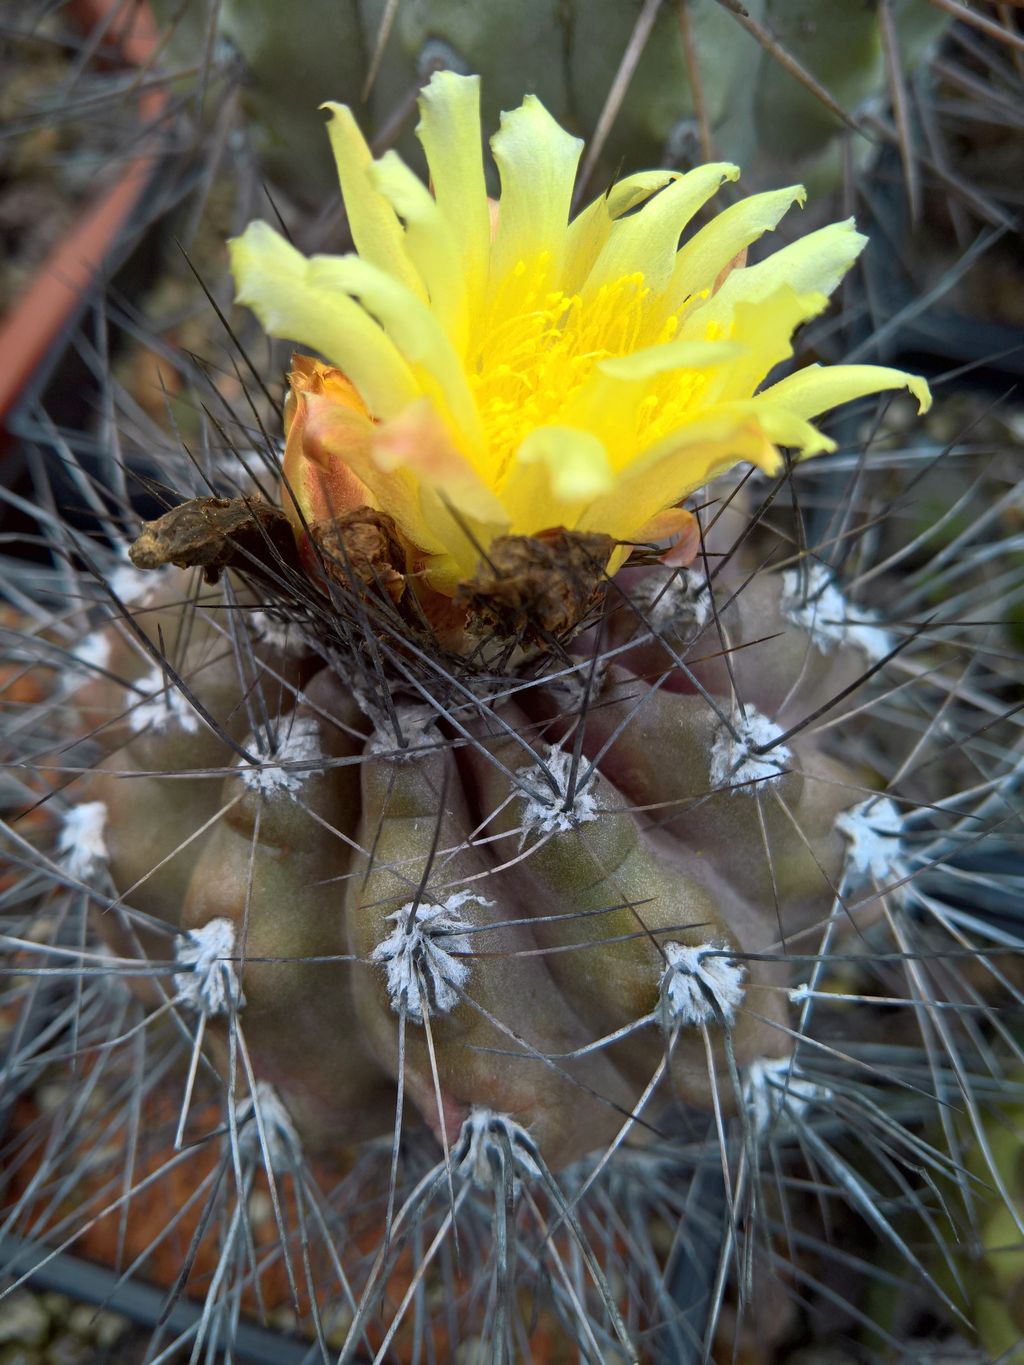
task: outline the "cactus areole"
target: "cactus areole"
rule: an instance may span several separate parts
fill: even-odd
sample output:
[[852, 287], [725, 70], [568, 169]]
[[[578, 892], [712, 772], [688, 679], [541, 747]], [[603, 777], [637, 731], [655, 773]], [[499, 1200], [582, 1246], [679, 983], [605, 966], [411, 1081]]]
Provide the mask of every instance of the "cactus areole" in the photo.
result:
[[[393, 1130], [399, 1093], [406, 1125], [422, 1121], [454, 1152], [485, 1113], [521, 1143], [519, 1179], [570, 1163], [625, 1131], [642, 1141], [667, 1103], [747, 1115], [753, 1132], [774, 1120], [759, 1078], [785, 1071], [792, 1049], [789, 947], [827, 920], [852, 875], [848, 812], [865, 804], [865, 777], [832, 759], [804, 719], [835, 709], [886, 656], [887, 635], [847, 606], [821, 565], [797, 558], [785, 573], [753, 573], [743, 553], [722, 556], [720, 530], [700, 524], [683, 500], [740, 461], [777, 473], [785, 446], [803, 458], [833, 448], [811, 419], [847, 400], [905, 386], [927, 407], [927, 385], [903, 371], [860, 365], [805, 368], [764, 387], [802, 322], [817, 315], [865, 243], [849, 221], [828, 226], [748, 266], [746, 249], [804, 195], [798, 186], [737, 201], [696, 230], [691, 222], [738, 169], [730, 164], [631, 175], [571, 217], [579, 144], [531, 97], [504, 118], [491, 146], [502, 187], [497, 206], [487, 198], [476, 80], [442, 72], [423, 90], [418, 132], [429, 161], [430, 189], [392, 153], [374, 161], [348, 108], [330, 105], [330, 131], [356, 254], [307, 258], [263, 222], [230, 244], [238, 294], [271, 333], [320, 352], [292, 360], [280, 504], [202, 498], [145, 529], [135, 562], [203, 567], [207, 583], [165, 570], [133, 615], [109, 628], [104, 674], [78, 691], [80, 716], [116, 746], [89, 782], [89, 867], [105, 865], [123, 904], [103, 930], [119, 952], [175, 959], [175, 1008], [201, 1016], [209, 1059], [227, 1075], [229, 1039], [242, 1037], [257, 1080], [272, 1088], [301, 1144], [320, 1153]], [[140, 647], [140, 634], [168, 650], [167, 669]]]

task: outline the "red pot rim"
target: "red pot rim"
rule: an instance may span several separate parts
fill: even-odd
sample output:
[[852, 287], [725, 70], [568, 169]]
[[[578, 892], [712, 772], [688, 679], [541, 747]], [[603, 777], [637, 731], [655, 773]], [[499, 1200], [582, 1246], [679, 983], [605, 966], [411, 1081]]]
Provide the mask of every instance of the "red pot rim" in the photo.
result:
[[[144, 137], [139, 154], [122, 165], [115, 179], [103, 188], [43, 262], [0, 323], [0, 428], [5, 429], [8, 417], [34, 373], [75, 314], [103, 267], [125, 224], [150, 183], [158, 163], [154, 131]], [[104, 45], [115, 47], [123, 60], [142, 69], [158, 54], [159, 31], [147, 0], [126, 7], [121, 0], [74, 0], [69, 10], [85, 32], [101, 32]], [[167, 105], [167, 93], [159, 88], [139, 93], [138, 112], [143, 125], [154, 129]]]

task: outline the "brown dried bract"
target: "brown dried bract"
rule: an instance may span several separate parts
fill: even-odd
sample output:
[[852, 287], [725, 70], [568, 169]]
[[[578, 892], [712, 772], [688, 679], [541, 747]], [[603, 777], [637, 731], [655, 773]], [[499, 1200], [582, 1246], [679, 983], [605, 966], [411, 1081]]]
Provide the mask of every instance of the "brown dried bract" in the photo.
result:
[[460, 585], [455, 600], [466, 609], [472, 630], [510, 639], [541, 640], [566, 633], [579, 624], [600, 601], [606, 579], [605, 569], [616, 542], [605, 534], [573, 532], [559, 526], [534, 536], [510, 535], [495, 539], [474, 578]]
[[385, 513], [364, 505], [339, 517], [315, 522], [309, 527], [309, 538], [320, 553], [323, 570], [332, 581], [351, 591], [353, 587], [376, 588], [384, 593], [396, 604], [402, 599], [405, 589], [405, 553], [394, 520]]
[[141, 533], [129, 548], [130, 561], [140, 570], [158, 569], [170, 563], [180, 568], [201, 567], [206, 583], [216, 583], [222, 571], [228, 568], [257, 573], [264, 567], [279, 569], [282, 561], [293, 568], [296, 562], [294, 538], [288, 519], [281, 510], [255, 497], [226, 499], [203, 497], [185, 502], [153, 521], [144, 523]]

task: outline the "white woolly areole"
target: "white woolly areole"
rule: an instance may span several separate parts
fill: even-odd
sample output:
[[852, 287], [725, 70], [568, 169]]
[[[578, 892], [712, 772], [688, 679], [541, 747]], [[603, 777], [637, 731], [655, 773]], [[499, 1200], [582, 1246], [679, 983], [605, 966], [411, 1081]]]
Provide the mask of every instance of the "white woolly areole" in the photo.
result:
[[238, 1102], [234, 1111], [239, 1132], [239, 1147], [245, 1160], [262, 1160], [264, 1151], [260, 1136], [260, 1126], [262, 1126], [266, 1153], [272, 1171], [276, 1174], [285, 1172], [296, 1165], [301, 1153], [301, 1143], [286, 1107], [273, 1087], [265, 1081], [258, 1080], [252, 1095]]
[[82, 881], [89, 880], [107, 861], [109, 856], [104, 836], [107, 817], [107, 806], [102, 800], [75, 805], [64, 814], [57, 840], [57, 852], [70, 876]]
[[532, 1179], [541, 1177], [541, 1170], [535, 1156], [535, 1145], [525, 1129], [509, 1116], [482, 1107], [473, 1109], [463, 1124], [453, 1157], [454, 1168], [481, 1189], [500, 1189], [503, 1182], [503, 1173], [511, 1151], [515, 1177]]
[[91, 676], [94, 670], [106, 668], [110, 661], [111, 647], [109, 635], [106, 629], [98, 629], [83, 638], [73, 653], [73, 658], [80, 664], [87, 675]]
[[791, 1119], [798, 1119], [812, 1102], [826, 1100], [831, 1096], [828, 1088], [808, 1080], [790, 1058], [758, 1059], [748, 1067], [744, 1089], [744, 1098], [748, 1114], [756, 1134], [761, 1135], [783, 1115]]
[[149, 673], [133, 684], [136, 695], [143, 697], [128, 712], [128, 720], [133, 731], [137, 733], [151, 729], [157, 731], [175, 727], [186, 733], [195, 733], [199, 730], [200, 718], [195, 709], [179, 690], [170, 682], [159, 665], [154, 664]]
[[712, 598], [704, 568], [692, 568], [680, 572], [664, 583], [653, 580], [642, 607], [647, 624], [661, 634], [676, 633], [684, 626], [692, 626], [695, 632], [703, 629], [712, 615]]
[[744, 995], [743, 980], [746, 968], [721, 954], [721, 945], [711, 942], [695, 947], [688, 947], [672, 941], [663, 946], [668, 965], [660, 978], [661, 1003], [666, 1026], [692, 1026], [717, 1022], [718, 1017], [709, 996], [713, 998], [719, 1013], [729, 1028], [734, 1022], [736, 1009], [741, 1003]]
[[371, 953], [371, 960], [385, 964], [388, 994], [392, 1008], [399, 1014], [404, 1007], [407, 1016], [413, 1023], [422, 1024], [425, 1016], [447, 1015], [459, 1001], [459, 992], [470, 976], [470, 967], [463, 957], [471, 953], [470, 941], [465, 932], [473, 926], [457, 913], [469, 901], [485, 907], [493, 904], [468, 891], [452, 894], [444, 903], [409, 903], [387, 917], [396, 927]]
[[836, 819], [836, 827], [847, 839], [847, 871], [856, 877], [869, 878], [882, 882], [906, 876], [906, 866], [901, 854], [903, 830], [903, 818], [895, 804], [887, 796], [870, 799], [838, 815]]
[[780, 743], [762, 756], [753, 751], [773, 742], [782, 734], [781, 728], [753, 708], [748, 706], [745, 717], [737, 715], [732, 720], [733, 727], [739, 737], [738, 741], [725, 725], [719, 726], [712, 748], [710, 767], [710, 780], [713, 789], [731, 788], [734, 794], [744, 793], [748, 795], [759, 785], [772, 784], [780, 778], [791, 757], [789, 746]]
[[252, 612], [247, 618], [251, 632], [264, 644], [280, 653], [289, 657], [299, 657], [310, 652], [308, 645], [296, 623], [281, 619], [263, 610]]
[[175, 961], [190, 970], [175, 973], [173, 978], [179, 1001], [187, 1007], [211, 1016], [226, 1013], [231, 1007], [240, 1008], [244, 1001], [231, 958], [235, 951], [235, 928], [233, 922], [225, 918], [215, 918], [204, 925], [175, 937]]
[[596, 698], [602, 690], [607, 673], [608, 661], [604, 655], [596, 655], [584, 661], [575, 668], [561, 675], [557, 675], [545, 680], [545, 691], [558, 698], [567, 712], [578, 712], [586, 700]]
[[[315, 717], [303, 716], [291, 720], [285, 719], [282, 724], [289, 726], [287, 734], [282, 734], [272, 760], [257, 764], [240, 763], [242, 780], [247, 787], [265, 794], [284, 793], [294, 794], [299, 791], [308, 777], [314, 773], [321, 774], [325, 769], [317, 763], [324, 758], [319, 728]], [[306, 764], [306, 767], [285, 767], [286, 764]], [[247, 746], [251, 751], [254, 743], [251, 739]]]
[[853, 623], [846, 618], [849, 608], [844, 596], [835, 583], [828, 569], [820, 563], [813, 562], [808, 565], [791, 569], [784, 573], [781, 609], [786, 618], [807, 631], [812, 641], [822, 653], [827, 653], [838, 645], [852, 645], [859, 648], [872, 663], [885, 656], [893, 647], [890, 635], [875, 623], [874, 614], [857, 608], [861, 620]]
[[556, 745], [548, 745], [546, 760], [547, 768], [557, 787], [557, 793], [552, 792], [547, 776], [539, 766], [523, 771], [522, 776], [536, 790], [536, 794], [528, 796], [521, 819], [520, 847], [528, 834], [535, 832], [546, 834], [569, 831], [578, 825], [598, 818], [599, 809], [594, 788], [597, 774], [582, 757], [576, 765], [576, 782], [572, 803], [568, 802], [569, 786], [573, 768], [573, 756]]
[[403, 740], [409, 751], [405, 753], [395, 733], [393, 720], [385, 714], [378, 722], [376, 729], [369, 742], [367, 751], [369, 755], [385, 755], [397, 761], [418, 756], [416, 751], [427, 745], [432, 746], [438, 742], [439, 735], [436, 730], [438, 713], [429, 705], [412, 702], [405, 702], [394, 705], [394, 717]]

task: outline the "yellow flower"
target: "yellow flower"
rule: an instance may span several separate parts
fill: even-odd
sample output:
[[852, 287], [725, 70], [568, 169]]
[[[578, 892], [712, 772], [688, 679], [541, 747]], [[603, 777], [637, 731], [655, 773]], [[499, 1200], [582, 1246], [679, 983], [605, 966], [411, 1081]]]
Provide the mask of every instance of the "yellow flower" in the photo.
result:
[[[255, 311], [268, 331], [318, 350], [331, 365], [296, 371], [286, 476], [307, 516], [337, 496], [340, 512], [358, 495], [389, 514], [419, 554], [431, 586], [448, 594], [473, 575], [488, 544], [503, 534], [534, 534], [556, 527], [606, 534], [627, 545], [666, 531], [666, 510], [740, 460], [776, 472], [783, 445], [806, 457], [833, 447], [809, 420], [841, 403], [882, 390], [908, 387], [924, 410], [931, 400], [925, 381], [894, 369], [859, 365], [806, 368], [758, 392], [772, 368], [792, 354], [791, 334], [818, 313], [865, 243], [850, 219], [815, 231], [752, 267], [728, 267], [805, 194], [796, 186], [743, 199], [679, 242], [694, 216], [739, 169], [729, 163], [629, 175], [569, 221], [580, 143], [558, 125], [534, 96], [504, 116], [491, 145], [502, 186], [492, 231], [480, 135], [478, 78], [436, 74], [421, 96], [418, 132], [429, 166], [433, 194], [394, 152], [374, 161], [348, 107], [331, 104], [329, 130], [357, 255], [305, 257], [264, 222], [254, 222], [230, 246], [239, 299]], [[623, 547], [608, 564], [613, 571], [629, 551]]]

